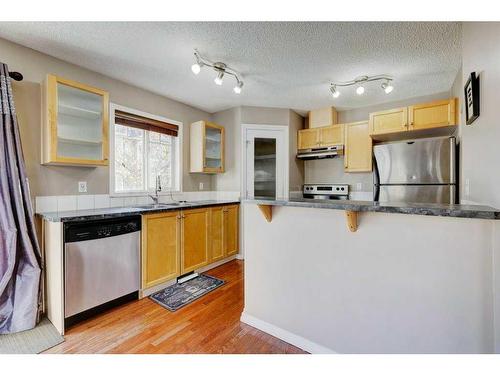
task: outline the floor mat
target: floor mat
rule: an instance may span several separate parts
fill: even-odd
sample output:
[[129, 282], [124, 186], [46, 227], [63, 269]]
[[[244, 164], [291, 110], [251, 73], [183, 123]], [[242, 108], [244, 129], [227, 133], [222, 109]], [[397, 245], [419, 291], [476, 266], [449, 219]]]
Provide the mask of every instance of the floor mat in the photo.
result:
[[48, 319], [44, 318], [34, 329], [12, 334], [4, 334], [0, 335], [0, 354], [38, 354], [64, 341], [64, 339]]
[[181, 284], [175, 284], [151, 295], [150, 298], [154, 301], [171, 311], [175, 311], [197, 299], [217, 288], [223, 285], [225, 281], [206, 275], [202, 274], [197, 277]]

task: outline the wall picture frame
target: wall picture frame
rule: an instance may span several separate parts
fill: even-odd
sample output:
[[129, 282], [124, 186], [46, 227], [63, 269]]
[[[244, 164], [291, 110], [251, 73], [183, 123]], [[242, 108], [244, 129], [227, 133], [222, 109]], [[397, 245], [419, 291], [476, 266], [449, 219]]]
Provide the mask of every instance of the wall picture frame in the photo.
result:
[[464, 87], [464, 97], [466, 120], [466, 124], [470, 125], [479, 117], [480, 113], [480, 107], [479, 76], [476, 76], [476, 72], [472, 72], [469, 77]]

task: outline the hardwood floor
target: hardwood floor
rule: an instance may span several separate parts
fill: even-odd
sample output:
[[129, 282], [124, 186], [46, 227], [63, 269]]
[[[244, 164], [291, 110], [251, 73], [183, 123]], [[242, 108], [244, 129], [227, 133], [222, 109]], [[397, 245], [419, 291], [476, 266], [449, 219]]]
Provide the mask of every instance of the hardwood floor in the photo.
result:
[[103, 314], [72, 327], [66, 333], [65, 342], [44, 353], [282, 353], [306, 353], [287, 343], [239, 321], [243, 306], [243, 261], [235, 260], [207, 272], [207, 274], [226, 280], [225, 285], [173, 313], [147, 298], [118, 307]]

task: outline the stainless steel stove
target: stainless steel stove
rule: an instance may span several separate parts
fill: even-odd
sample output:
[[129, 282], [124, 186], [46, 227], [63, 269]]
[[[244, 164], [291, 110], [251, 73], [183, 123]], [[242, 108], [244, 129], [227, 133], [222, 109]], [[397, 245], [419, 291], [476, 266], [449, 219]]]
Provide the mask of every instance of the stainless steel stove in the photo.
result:
[[343, 184], [305, 184], [303, 187], [303, 198], [322, 199], [348, 199], [349, 193], [349, 185]]

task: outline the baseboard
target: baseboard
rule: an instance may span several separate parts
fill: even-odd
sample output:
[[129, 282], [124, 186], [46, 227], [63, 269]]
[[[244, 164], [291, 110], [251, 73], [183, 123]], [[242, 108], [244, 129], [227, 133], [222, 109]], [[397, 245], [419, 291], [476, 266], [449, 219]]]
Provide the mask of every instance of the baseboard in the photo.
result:
[[234, 255], [216, 262], [210, 264], [195, 270], [195, 272], [200, 273], [202, 273], [226, 263], [235, 259], [236, 259], [236, 255]]
[[337, 354], [336, 352], [321, 345], [313, 342], [305, 338], [290, 332], [274, 325], [266, 322], [244, 312], [241, 315], [240, 321], [260, 330], [284, 341], [312, 354]]
[[239, 260], [244, 260], [244, 255], [239, 253], [237, 254], [236, 254], [235, 258]]

